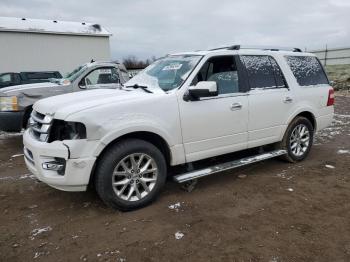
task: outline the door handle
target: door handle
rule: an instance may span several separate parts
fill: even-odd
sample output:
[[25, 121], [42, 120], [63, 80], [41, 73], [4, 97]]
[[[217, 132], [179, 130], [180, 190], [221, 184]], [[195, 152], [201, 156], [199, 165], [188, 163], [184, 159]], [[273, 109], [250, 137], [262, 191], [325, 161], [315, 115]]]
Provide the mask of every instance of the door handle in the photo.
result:
[[292, 103], [293, 101], [294, 100], [290, 97], [284, 97], [286, 98], [282, 101], [285, 103]]
[[240, 103], [235, 103], [231, 104], [230, 108], [232, 111], [239, 110], [242, 108], [242, 104]]

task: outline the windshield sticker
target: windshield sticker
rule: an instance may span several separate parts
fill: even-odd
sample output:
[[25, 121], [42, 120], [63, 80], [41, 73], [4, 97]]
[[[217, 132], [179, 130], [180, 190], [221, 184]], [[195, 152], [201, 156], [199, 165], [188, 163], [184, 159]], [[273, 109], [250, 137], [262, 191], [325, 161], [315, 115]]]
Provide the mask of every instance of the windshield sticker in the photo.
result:
[[99, 72], [101, 74], [111, 74], [112, 73], [111, 69], [100, 69]]
[[179, 70], [182, 66], [182, 64], [178, 63], [173, 63], [175, 64], [171, 64], [166, 66], [161, 70], [164, 71], [175, 70]]

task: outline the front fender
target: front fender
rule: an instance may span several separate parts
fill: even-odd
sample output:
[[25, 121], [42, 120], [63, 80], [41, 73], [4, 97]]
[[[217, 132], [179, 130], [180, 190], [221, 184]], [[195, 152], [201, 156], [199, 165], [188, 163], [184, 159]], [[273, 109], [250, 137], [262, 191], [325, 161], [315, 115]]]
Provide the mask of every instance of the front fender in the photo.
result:
[[95, 150], [93, 155], [98, 156], [103, 150], [103, 149], [113, 141], [121, 137], [122, 136], [136, 132], [149, 132], [157, 135], [161, 137], [165, 140], [169, 147], [171, 147], [176, 144], [176, 143], [170, 134], [163, 128], [158, 125], [154, 123], [148, 123], [145, 122], [136, 124], [132, 125], [131, 126], [129, 122], [127, 126], [126, 125], [122, 126], [118, 125], [118, 128], [113, 130], [113, 129], [101, 138], [98, 146]]

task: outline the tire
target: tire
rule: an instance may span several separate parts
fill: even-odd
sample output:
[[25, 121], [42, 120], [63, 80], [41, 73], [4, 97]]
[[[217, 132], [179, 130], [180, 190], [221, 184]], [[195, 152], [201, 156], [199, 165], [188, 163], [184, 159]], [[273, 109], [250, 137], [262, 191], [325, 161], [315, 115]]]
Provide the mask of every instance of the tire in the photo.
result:
[[98, 194], [105, 204], [113, 208], [124, 211], [134, 210], [148, 205], [156, 199], [165, 183], [167, 174], [167, 167], [165, 159], [160, 150], [151, 143], [137, 139], [126, 139], [115, 144], [109, 148], [103, 154], [97, 165], [95, 176], [95, 187]]
[[313, 143], [314, 129], [311, 123], [307, 118], [303, 117], [296, 117], [290, 124], [287, 129], [284, 136], [283, 140], [277, 145], [277, 148], [287, 150], [287, 154], [281, 157], [283, 159], [289, 162], [293, 163], [301, 161], [305, 159], [309, 153], [311, 149]]

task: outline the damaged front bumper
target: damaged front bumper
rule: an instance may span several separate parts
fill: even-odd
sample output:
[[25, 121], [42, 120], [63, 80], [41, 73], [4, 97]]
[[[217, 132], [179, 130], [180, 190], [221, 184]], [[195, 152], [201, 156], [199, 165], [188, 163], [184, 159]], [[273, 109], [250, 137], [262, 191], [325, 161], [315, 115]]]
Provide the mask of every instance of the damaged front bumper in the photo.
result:
[[65, 191], [85, 191], [89, 182], [90, 178], [96, 158], [96, 157], [90, 155], [91, 153], [91, 147], [98, 143], [94, 141], [81, 140], [55, 141], [51, 143], [38, 141], [32, 136], [29, 129], [23, 134], [24, 154], [25, 162], [29, 171], [35, 175], [39, 180], [57, 189]]

